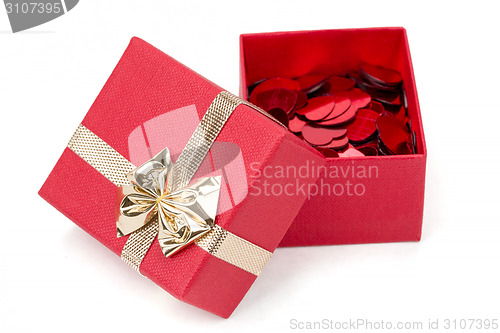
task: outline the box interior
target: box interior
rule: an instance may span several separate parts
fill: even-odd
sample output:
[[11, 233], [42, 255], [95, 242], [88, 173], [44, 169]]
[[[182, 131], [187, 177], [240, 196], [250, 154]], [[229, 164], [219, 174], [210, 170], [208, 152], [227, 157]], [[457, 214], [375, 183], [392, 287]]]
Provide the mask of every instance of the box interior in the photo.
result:
[[[336, 75], [343, 75], [352, 70], [358, 70], [361, 64], [365, 62], [398, 70], [403, 78], [405, 94], [407, 98], [408, 112], [411, 119], [412, 130], [416, 132], [417, 140], [417, 155], [426, 155], [426, 149], [410, 53], [405, 28], [370, 28], [368, 29], [354, 29], [263, 33], [242, 35], [240, 40], [241, 54], [241, 96], [247, 99], [248, 86], [263, 79], [279, 76], [293, 78], [309, 73], [320, 73]], [[389, 156], [384, 158], [393, 158], [398, 156]]]

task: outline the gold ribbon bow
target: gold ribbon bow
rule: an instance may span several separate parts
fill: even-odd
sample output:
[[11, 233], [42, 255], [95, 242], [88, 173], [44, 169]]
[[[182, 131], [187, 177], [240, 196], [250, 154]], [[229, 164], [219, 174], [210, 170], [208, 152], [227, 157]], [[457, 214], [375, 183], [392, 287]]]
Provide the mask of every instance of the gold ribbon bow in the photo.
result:
[[118, 237], [125, 236], [151, 223], [158, 223], [158, 239], [164, 255], [168, 257], [207, 233], [213, 228], [216, 214], [221, 182], [221, 176], [200, 178], [192, 184], [177, 190], [173, 189], [173, 165], [170, 155], [169, 150], [166, 148], [151, 159], [129, 173], [127, 177], [131, 184], [120, 187], [118, 192], [120, 203], [117, 221], [117, 231]]

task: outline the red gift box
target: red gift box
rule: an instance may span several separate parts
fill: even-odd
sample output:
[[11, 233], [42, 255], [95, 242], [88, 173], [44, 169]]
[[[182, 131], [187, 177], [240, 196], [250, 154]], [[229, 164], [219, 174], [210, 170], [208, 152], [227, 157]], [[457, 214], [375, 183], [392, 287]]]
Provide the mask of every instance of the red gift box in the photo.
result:
[[[166, 147], [170, 149], [174, 162], [212, 102], [222, 89], [147, 43], [134, 37], [82, 122], [83, 126], [92, 132], [134, 165], [139, 166]], [[306, 198], [307, 193], [297, 192], [293, 195], [264, 195], [259, 192], [265, 183], [277, 190], [293, 182], [298, 187], [315, 182], [314, 175], [293, 179], [289, 176], [267, 179], [264, 169], [284, 165], [299, 167], [307, 160], [320, 164], [325, 162], [320, 155], [271, 118], [247, 105], [240, 104], [229, 118], [195, 176], [220, 175], [223, 179], [215, 224], [269, 252], [274, 251]], [[226, 262], [193, 244], [166, 258], [157, 242], [153, 242], [140, 267], [140, 272], [177, 298], [223, 317], [229, 317], [258, 275]], [[117, 237], [116, 220], [116, 186], [71, 149], [67, 147], [38, 194], [75, 223], [119, 256], [128, 237]], [[243, 255], [240, 260], [252, 260]]]
[[250, 34], [242, 35], [240, 39], [240, 96], [246, 100], [250, 85], [266, 78], [277, 77], [293, 78], [310, 73], [341, 75], [359, 68], [362, 63], [368, 63], [398, 70], [402, 74], [412, 130], [416, 132], [417, 154], [387, 156], [326, 158], [326, 168], [332, 173], [318, 177], [316, 189], [304, 204], [279, 246], [291, 246], [366, 243], [408, 241], [418, 241], [421, 236], [423, 212], [426, 157], [426, 149], [418, 100], [406, 31], [402, 28], [357, 29], [286, 32]]

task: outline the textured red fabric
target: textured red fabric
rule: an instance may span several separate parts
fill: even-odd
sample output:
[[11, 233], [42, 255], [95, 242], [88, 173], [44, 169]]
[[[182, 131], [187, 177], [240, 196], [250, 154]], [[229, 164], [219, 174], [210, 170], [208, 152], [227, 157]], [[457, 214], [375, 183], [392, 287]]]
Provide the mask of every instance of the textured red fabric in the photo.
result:
[[[129, 160], [132, 146], [136, 165], [144, 162], [163, 148], [159, 143], [172, 141], [177, 146], [186, 137], [179, 138], [174, 130], [163, 130], [150, 126], [173, 109], [186, 117], [179, 120], [180, 124], [193, 116], [187, 112], [194, 106], [200, 119], [214, 98], [222, 89], [142, 40], [133, 38], [121, 59], [82, 122], [87, 127]], [[223, 317], [230, 315], [253, 283], [255, 276], [212, 256], [194, 244], [166, 259], [156, 241], [148, 252], [141, 266], [142, 273], [177, 298]], [[116, 238], [116, 187], [109, 181], [69, 149], [65, 150], [39, 193], [47, 201], [119, 256], [127, 238]], [[305, 160], [314, 159], [318, 164], [325, 163], [321, 156], [282, 127], [248, 106], [240, 105], [234, 112], [217, 138], [216, 143], [230, 143], [239, 147], [245, 168], [229, 176], [237, 177], [238, 183], [249, 188], [263, 179], [261, 169], [275, 165], [300, 165]], [[231, 232], [269, 251], [274, 251], [305, 200], [306, 195], [268, 197], [250, 195], [250, 192], [230, 209], [217, 215], [216, 223]], [[216, 167], [218, 154], [224, 155], [227, 144], [216, 153], [213, 148], [204, 163]], [[272, 180], [279, 185], [292, 181], [289, 177]], [[231, 185], [223, 182], [227, 197], [230, 193]], [[314, 183], [315, 177], [300, 180]], [[144, 136], [136, 131], [144, 128]]]
[[264, 33], [242, 35], [240, 39], [240, 94], [242, 98], [247, 98], [247, 86], [263, 79], [273, 77], [297, 77], [311, 72], [316, 73], [342, 75], [359, 68], [364, 62], [396, 69], [402, 74], [408, 103], [408, 109], [417, 140], [418, 154], [410, 156], [360, 157], [332, 158], [327, 160], [327, 168], [372, 167], [378, 169], [378, 177], [363, 179], [349, 176], [336, 178], [323, 175], [317, 180], [317, 185], [331, 188], [339, 184], [346, 186], [346, 181], [363, 185], [366, 191], [362, 196], [326, 194], [313, 196], [306, 201], [279, 246], [293, 246], [408, 241], [420, 240], [423, 212], [426, 157], [426, 150], [421, 118], [406, 31], [402, 28], [370, 28], [366, 29], [353, 29]]

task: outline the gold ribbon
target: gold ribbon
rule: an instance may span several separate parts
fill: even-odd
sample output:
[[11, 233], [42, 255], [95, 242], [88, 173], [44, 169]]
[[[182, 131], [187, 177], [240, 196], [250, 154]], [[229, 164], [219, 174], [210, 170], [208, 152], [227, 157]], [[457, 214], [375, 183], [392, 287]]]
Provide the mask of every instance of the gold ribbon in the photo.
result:
[[121, 200], [117, 225], [118, 237], [130, 235], [122, 251], [122, 259], [138, 271], [141, 263], [157, 235], [164, 253], [167, 257], [193, 242], [212, 255], [255, 275], [259, 275], [271, 256], [270, 252], [231, 233], [215, 224], [215, 219], [220, 183], [220, 177], [209, 177], [200, 179], [188, 186], [188, 184], [227, 120], [236, 107], [241, 104], [246, 104], [277, 122], [265, 112], [227, 92], [223, 91], [217, 95], [184, 149], [174, 165], [170, 159], [169, 152], [166, 148], [150, 160], [137, 168], [109, 145], [84, 126], [80, 124], [68, 144], [69, 148], [108, 179], [120, 188], [118, 192]]

